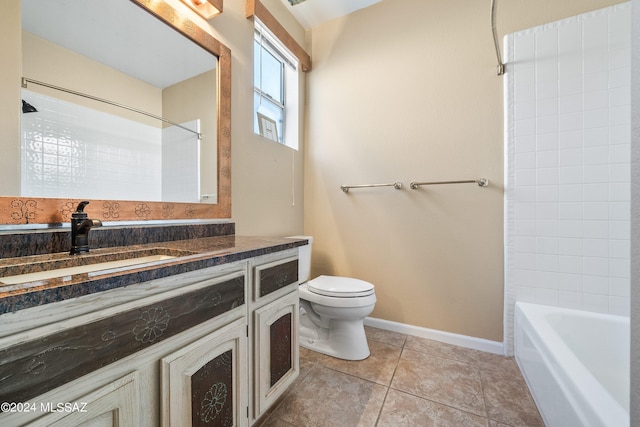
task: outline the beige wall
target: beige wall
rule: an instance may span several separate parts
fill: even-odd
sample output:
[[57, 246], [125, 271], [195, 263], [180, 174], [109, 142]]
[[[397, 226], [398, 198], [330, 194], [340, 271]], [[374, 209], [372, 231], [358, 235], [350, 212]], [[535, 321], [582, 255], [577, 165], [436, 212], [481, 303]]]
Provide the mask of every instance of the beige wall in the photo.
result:
[[[232, 50], [232, 71], [232, 217], [235, 221], [237, 234], [249, 235], [282, 236], [300, 234], [303, 230], [303, 148], [297, 151], [267, 140], [253, 133], [253, 20], [245, 19], [245, 1], [229, 1], [224, 3], [224, 13], [210, 21], [217, 37]], [[264, 4], [281, 22], [303, 47], [305, 32], [294, 20], [280, 0], [263, 0]], [[300, 83], [301, 105], [304, 105], [305, 79], [303, 74]]]
[[[497, 62], [490, 27], [489, 2], [430, 0], [384, 0], [376, 5], [315, 28], [311, 31], [313, 69], [308, 80], [307, 152], [305, 182], [305, 232], [315, 236], [312, 275], [332, 274], [359, 277], [375, 284], [378, 301], [372, 317], [502, 342], [503, 274], [503, 79], [495, 74]], [[532, 1], [498, 2], [498, 30], [501, 35], [620, 2], [610, 0]], [[485, 177], [491, 181], [489, 188], [466, 185], [423, 187], [420, 191], [407, 188], [411, 180], [458, 180]], [[341, 184], [389, 183], [398, 180], [406, 184], [403, 190], [384, 189], [353, 190], [348, 196], [338, 189]]]

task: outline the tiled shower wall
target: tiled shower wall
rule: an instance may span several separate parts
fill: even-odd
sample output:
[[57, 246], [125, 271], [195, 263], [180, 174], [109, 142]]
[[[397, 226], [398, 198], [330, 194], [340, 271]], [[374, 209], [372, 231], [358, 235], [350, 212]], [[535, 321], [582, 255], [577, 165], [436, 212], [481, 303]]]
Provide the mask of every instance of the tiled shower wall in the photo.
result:
[[513, 353], [513, 311], [516, 300], [600, 312], [629, 315], [630, 293], [630, 29], [631, 4], [623, 3], [614, 6], [505, 36], [507, 71], [505, 78], [505, 121], [506, 127], [505, 164], [505, 350]]
[[37, 108], [38, 112], [22, 114], [22, 164], [21, 195], [37, 197], [83, 198], [131, 200], [160, 200], [162, 179], [161, 170], [161, 129], [26, 90], [21, 93], [25, 100]]

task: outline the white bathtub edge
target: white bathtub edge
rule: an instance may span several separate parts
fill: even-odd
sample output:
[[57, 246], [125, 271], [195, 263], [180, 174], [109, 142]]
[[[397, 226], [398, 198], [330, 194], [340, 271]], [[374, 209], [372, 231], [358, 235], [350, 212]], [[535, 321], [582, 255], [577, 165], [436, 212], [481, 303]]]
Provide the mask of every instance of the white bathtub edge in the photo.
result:
[[365, 325], [377, 328], [433, 340], [459, 346], [500, 355], [504, 355], [504, 343], [458, 334], [432, 329], [391, 321], [377, 318], [367, 317], [364, 322]]

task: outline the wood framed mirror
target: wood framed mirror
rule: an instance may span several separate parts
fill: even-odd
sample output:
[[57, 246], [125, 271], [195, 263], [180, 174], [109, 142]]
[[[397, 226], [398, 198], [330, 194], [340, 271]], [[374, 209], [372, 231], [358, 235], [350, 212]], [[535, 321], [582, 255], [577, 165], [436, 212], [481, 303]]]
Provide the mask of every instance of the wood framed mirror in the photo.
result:
[[182, 4], [176, 3], [175, 7], [169, 1], [157, 0], [130, 0], [131, 4], [138, 6], [149, 13], [149, 19], [158, 19], [217, 58], [216, 122], [217, 154], [217, 203], [147, 201], [141, 200], [85, 198], [58, 198], [15, 196], [2, 194], [0, 198], [0, 224], [10, 225], [31, 224], [41, 224], [58, 225], [68, 221], [80, 200], [90, 200], [87, 211], [91, 217], [105, 221], [118, 221], [179, 220], [231, 218], [231, 53], [229, 49], [181, 11], [176, 9]]

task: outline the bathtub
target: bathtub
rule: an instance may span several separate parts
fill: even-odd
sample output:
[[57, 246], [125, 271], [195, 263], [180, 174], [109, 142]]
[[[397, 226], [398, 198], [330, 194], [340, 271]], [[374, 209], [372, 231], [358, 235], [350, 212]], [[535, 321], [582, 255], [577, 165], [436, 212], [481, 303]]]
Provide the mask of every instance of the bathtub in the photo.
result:
[[625, 317], [518, 302], [515, 308], [515, 357], [546, 425], [550, 427], [561, 426], [610, 426], [614, 427], [629, 426], [629, 403], [630, 329], [629, 318]]

